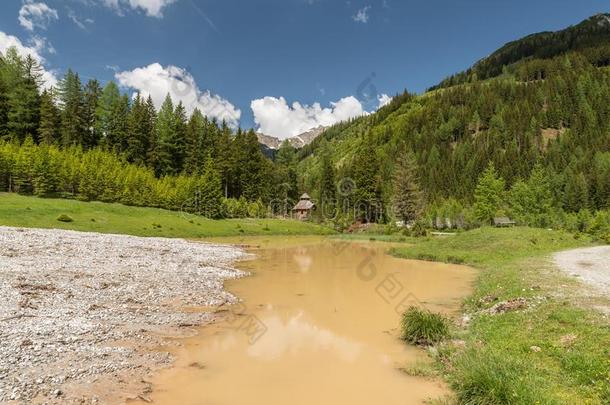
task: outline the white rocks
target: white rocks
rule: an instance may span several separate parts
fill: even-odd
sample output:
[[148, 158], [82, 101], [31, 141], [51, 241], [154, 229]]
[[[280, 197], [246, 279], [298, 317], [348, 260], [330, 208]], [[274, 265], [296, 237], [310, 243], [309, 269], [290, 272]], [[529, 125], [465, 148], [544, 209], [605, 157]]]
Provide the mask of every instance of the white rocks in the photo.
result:
[[244, 253], [235, 247], [190, 242], [180, 239], [146, 238], [55, 230], [24, 229], [0, 227], [0, 355], [0, 403], [10, 399], [27, 402], [37, 395], [45, 395], [44, 402], [68, 402], [69, 391], [60, 386], [100, 375], [115, 375], [123, 370], [141, 369], [143, 375], [152, 367], [170, 363], [170, 355], [153, 355], [139, 351], [138, 347], [158, 345], [162, 339], [151, 332], [176, 330], [180, 324], [199, 324], [211, 320], [211, 314], [181, 311], [183, 306], [203, 306], [234, 302], [235, 298], [222, 288], [224, 279], [240, 277], [243, 273], [232, 268], [234, 261], [244, 257]]

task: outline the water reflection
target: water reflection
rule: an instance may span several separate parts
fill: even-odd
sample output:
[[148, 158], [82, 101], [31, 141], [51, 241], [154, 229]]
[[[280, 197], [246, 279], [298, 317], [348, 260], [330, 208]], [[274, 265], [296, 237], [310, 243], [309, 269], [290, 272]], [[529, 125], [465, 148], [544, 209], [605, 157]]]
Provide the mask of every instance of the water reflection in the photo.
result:
[[[446, 391], [441, 383], [409, 377], [397, 371], [398, 367], [426, 356], [421, 350], [404, 345], [398, 338], [399, 304], [406, 299], [415, 299], [436, 310], [454, 311], [462, 297], [468, 293], [474, 273], [466, 267], [400, 260], [386, 255], [383, 244], [371, 244], [270, 238], [266, 241], [252, 242], [262, 247], [254, 251], [256, 259], [242, 263], [240, 267], [252, 272], [253, 276], [227, 283], [228, 289], [243, 299], [241, 316], [254, 318], [265, 326], [264, 334], [254, 341], [233, 323], [226, 321], [202, 328], [200, 335], [188, 340], [176, 354], [178, 358], [177, 366], [158, 375], [155, 380], [154, 402], [164, 404], [286, 405], [322, 403], [343, 404], [417, 404], [427, 398], [441, 395]], [[202, 370], [188, 366], [194, 363], [206, 365]]]

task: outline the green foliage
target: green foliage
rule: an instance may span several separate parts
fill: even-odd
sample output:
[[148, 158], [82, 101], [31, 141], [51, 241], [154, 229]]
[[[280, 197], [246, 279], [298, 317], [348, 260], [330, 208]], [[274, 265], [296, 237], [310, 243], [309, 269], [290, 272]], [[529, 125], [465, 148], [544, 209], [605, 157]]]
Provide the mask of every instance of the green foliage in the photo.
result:
[[442, 315], [423, 309], [416, 307], [410, 307], [403, 313], [401, 321], [401, 339], [413, 344], [422, 345], [431, 345], [437, 343], [449, 336], [449, 322]]
[[474, 211], [477, 219], [485, 223], [490, 224], [502, 206], [505, 186], [504, 180], [498, 176], [493, 165], [491, 162], [479, 179], [477, 186], [474, 193]]
[[418, 219], [421, 213], [423, 206], [423, 198], [419, 187], [417, 175], [417, 165], [414, 154], [410, 152], [403, 155], [399, 155], [397, 163], [395, 168], [393, 181], [394, 191], [393, 200], [394, 212], [398, 219], [402, 220], [406, 224], [412, 223]]
[[553, 210], [554, 208], [553, 195], [550, 182], [542, 166], [536, 165], [527, 181], [520, 180], [513, 184], [509, 194], [510, 204], [514, 219], [520, 223], [531, 226], [544, 227], [549, 227], [552, 223]]

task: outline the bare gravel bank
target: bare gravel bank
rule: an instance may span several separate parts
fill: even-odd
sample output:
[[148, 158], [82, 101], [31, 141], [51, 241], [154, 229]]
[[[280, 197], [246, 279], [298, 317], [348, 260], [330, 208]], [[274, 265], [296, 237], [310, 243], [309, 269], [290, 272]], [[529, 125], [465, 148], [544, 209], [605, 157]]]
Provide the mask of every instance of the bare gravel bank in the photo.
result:
[[245, 275], [232, 267], [235, 261], [245, 257], [245, 253], [236, 247], [190, 242], [180, 239], [149, 238], [55, 230], [43, 230], [0, 227], [0, 403], [119, 403], [150, 388], [144, 377], [152, 371], [171, 363], [171, 355], [155, 349], [170, 343], [164, 337], [189, 333], [189, 327], [212, 321], [214, 314], [185, 310], [186, 306], [200, 307], [235, 302], [236, 298], [223, 289], [223, 281]]
[[584, 284], [590, 288], [588, 295], [597, 297], [602, 300], [594, 306], [598, 309], [610, 315], [610, 246], [596, 246], [598, 247], [584, 248], [560, 252], [554, 255], [555, 262], [561, 270], [568, 274], [581, 280]]

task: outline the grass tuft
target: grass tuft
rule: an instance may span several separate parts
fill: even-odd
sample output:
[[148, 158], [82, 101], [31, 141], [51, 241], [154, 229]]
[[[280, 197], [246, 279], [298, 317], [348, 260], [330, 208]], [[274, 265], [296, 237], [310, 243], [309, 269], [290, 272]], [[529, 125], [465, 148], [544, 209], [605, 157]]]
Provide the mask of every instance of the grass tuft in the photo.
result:
[[65, 214], [61, 214], [55, 219], [58, 221], [67, 223], [75, 221], [69, 215]]
[[413, 306], [406, 310], [402, 317], [401, 326], [401, 338], [409, 343], [419, 345], [431, 345], [439, 342], [449, 335], [449, 323], [447, 319], [441, 315], [430, 311]]

